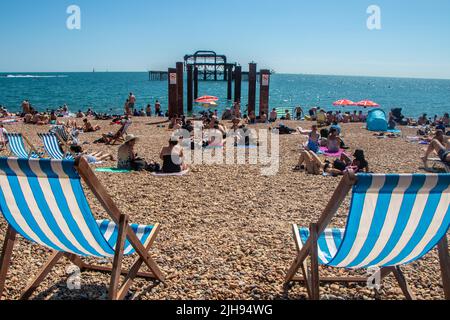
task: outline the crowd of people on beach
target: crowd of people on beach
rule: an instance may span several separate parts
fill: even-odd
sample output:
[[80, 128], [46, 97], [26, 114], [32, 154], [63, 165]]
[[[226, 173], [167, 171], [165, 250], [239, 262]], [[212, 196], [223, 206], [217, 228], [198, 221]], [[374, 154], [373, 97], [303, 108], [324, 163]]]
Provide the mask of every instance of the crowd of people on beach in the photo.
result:
[[[363, 150], [357, 149], [353, 154], [353, 158], [344, 152], [350, 148], [343, 141], [341, 123], [366, 122], [367, 116], [362, 110], [349, 112], [335, 111], [327, 111], [319, 107], [312, 107], [305, 113], [301, 106], [286, 110], [282, 115], [274, 108], [268, 115], [264, 112], [257, 116], [254, 111], [242, 110], [239, 101], [219, 115], [218, 110], [206, 110], [199, 113], [198, 117], [191, 119], [177, 115], [168, 119], [168, 129], [174, 131], [184, 130], [192, 134], [189, 139], [172, 136], [167, 146], [163, 147], [160, 154], [161, 166], [155, 161], [147, 162], [134, 153], [134, 145], [140, 138], [128, 133], [132, 117], [168, 117], [168, 112], [163, 112], [160, 102], [156, 100], [153, 111], [151, 104], [139, 110], [136, 106], [137, 98], [131, 91], [125, 103], [123, 115], [99, 114], [88, 108], [86, 112], [80, 110], [73, 115], [66, 104], [56, 109], [38, 112], [27, 99], [22, 102], [22, 112], [18, 114], [11, 113], [4, 107], [0, 105], [0, 118], [4, 119], [18, 117], [26, 124], [43, 126], [48, 125], [63, 127], [70, 139], [69, 143], [71, 152], [86, 156], [90, 163], [115, 158], [111, 155], [102, 153], [90, 154], [85, 153], [78, 139], [80, 133], [91, 133], [101, 130], [100, 126], [91, 124], [91, 119], [102, 120], [111, 119], [111, 123], [121, 125], [117, 131], [104, 134], [93, 143], [110, 144], [117, 141], [124, 141], [118, 152], [118, 168], [123, 169], [171, 173], [186, 171], [187, 167], [183, 162], [183, 147], [219, 148], [225, 145], [224, 141], [231, 135], [235, 135], [235, 145], [258, 145], [257, 139], [252, 136], [248, 126], [255, 124], [267, 124], [269, 129], [278, 129], [279, 134], [289, 134], [296, 133], [307, 137], [307, 142], [301, 147], [299, 161], [294, 170], [312, 174], [339, 175], [349, 170], [369, 172], [369, 167]], [[428, 142], [429, 147], [423, 159], [425, 166], [432, 152], [436, 152], [443, 161], [448, 163], [449, 151], [448, 139], [449, 133], [446, 129], [450, 126], [449, 114], [445, 113], [442, 117], [435, 115], [433, 119], [424, 114], [417, 119], [407, 118], [401, 114], [401, 109], [394, 109], [389, 113], [388, 128], [395, 128], [398, 124], [419, 127], [418, 134], [425, 136], [421, 139]], [[282, 122], [291, 120], [309, 120], [315, 122], [309, 130], [290, 128]], [[193, 135], [195, 121], [201, 123], [200, 128], [203, 132], [203, 140], [197, 141]], [[0, 129], [0, 147], [6, 147], [7, 141], [4, 137], [7, 132], [2, 123]], [[335, 160], [321, 159], [322, 154], [334, 154]], [[179, 161], [169, 160], [168, 154], [174, 155]], [[82, 124], [78, 125], [76, 119], [83, 119]], [[273, 125], [280, 120], [278, 126]], [[231, 124], [227, 128], [227, 121]]]

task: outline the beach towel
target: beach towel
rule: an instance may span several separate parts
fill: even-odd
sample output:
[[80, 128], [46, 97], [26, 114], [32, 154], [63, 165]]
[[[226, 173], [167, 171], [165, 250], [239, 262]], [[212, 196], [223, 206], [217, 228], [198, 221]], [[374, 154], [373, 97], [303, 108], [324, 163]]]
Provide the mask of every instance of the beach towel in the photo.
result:
[[113, 173], [131, 173], [132, 171], [130, 170], [114, 168], [96, 168], [95, 170], [96, 172]]
[[176, 173], [157, 173], [155, 172], [151, 174], [154, 176], [158, 177], [162, 177], [179, 176], [183, 176], [189, 173], [189, 169], [184, 171]]
[[328, 148], [326, 147], [320, 147], [319, 155], [320, 154], [322, 154], [326, 156], [327, 157], [331, 157], [340, 158], [341, 156], [345, 151], [346, 150], [340, 149], [340, 151], [339, 152], [333, 153], [328, 152]]
[[238, 148], [253, 149], [258, 148], [258, 146], [256, 145], [239, 145], [239, 144], [234, 147]]

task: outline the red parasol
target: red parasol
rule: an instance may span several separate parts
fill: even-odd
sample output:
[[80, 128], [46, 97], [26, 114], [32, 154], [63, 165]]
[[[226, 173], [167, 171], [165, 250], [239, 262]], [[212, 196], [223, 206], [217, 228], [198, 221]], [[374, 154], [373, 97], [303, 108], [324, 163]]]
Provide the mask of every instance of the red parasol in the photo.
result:
[[379, 107], [379, 104], [376, 103], [372, 101], [368, 100], [365, 100], [361, 101], [356, 104], [357, 106], [366, 107]]
[[352, 101], [347, 99], [341, 99], [343, 100], [339, 100], [333, 103], [334, 106], [353, 106], [356, 104]]
[[196, 103], [205, 104], [207, 104], [218, 101], [219, 99], [217, 97], [213, 96], [202, 96], [195, 100]]

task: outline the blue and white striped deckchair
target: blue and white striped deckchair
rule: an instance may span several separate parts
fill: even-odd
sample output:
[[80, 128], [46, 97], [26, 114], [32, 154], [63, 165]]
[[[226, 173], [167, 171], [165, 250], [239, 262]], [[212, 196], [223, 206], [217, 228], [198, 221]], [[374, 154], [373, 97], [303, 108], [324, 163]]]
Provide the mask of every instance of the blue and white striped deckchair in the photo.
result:
[[[7, 133], [5, 135], [8, 140], [8, 145], [10, 150], [13, 155], [19, 158], [25, 159], [32, 158], [36, 159], [40, 157], [39, 156], [36, 151], [31, 150], [30, 152], [27, 151], [25, 147], [24, 141], [24, 137], [22, 134], [14, 133]], [[37, 150], [29, 143], [27, 139], [26, 141], [30, 144], [31, 149]]]
[[74, 159], [72, 154], [68, 153], [68, 151], [65, 155], [61, 150], [58, 137], [57, 135], [52, 133], [47, 133], [49, 134], [38, 134], [44, 145], [44, 148], [49, 156], [53, 159], [56, 160], [72, 160]]
[[[450, 224], [450, 174], [429, 175], [419, 174], [392, 174], [382, 175], [361, 174], [355, 175], [349, 173], [344, 177], [317, 224], [313, 224], [308, 228], [293, 227], [298, 253], [297, 258], [286, 276], [286, 284], [292, 281], [306, 282], [309, 295], [314, 299], [319, 299], [319, 281], [342, 282], [367, 282], [367, 278], [319, 278], [318, 265], [340, 268], [357, 269], [380, 268], [382, 277], [393, 272], [407, 298], [414, 298], [399, 267], [411, 263], [423, 257], [438, 245], [445, 296], [450, 300], [450, 260], [448, 255], [447, 234]], [[346, 229], [326, 228], [353, 185], [352, 199]], [[311, 277], [307, 271], [305, 261], [308, 255], [311, 259]], [[299, 268], [303, 269], [303, 278], [294, 277]]]
[[276, 108], [277, 115], [277, 119], [279, 120], [284, 117], [286, 116], [286, 110], [288, 110], [290, 114], [292, 120], [293, 119], [295, 115], [293, 114], [294, 108], [286, 108], [278, 107], [280, 108]]
[[[8, 229], [0, 262], [0, 298], [3, 291], [7, 272], [15, 239], [17, 233], [35, 243], [51, 249], [53, 253], [49, 261], [23, 293], [22, 298], [29, 298], [33, 292], [61, 257], [66, 257], [82, 270], [87, 269], [112, 273], [109, 295], [110, 299], [120, 299], [124, 298], [133, 280], [136, 276], [164, 281], [163, 275], [148, 252], [154, 241], [159, 230], [158, 224], [152, 226], [128, 224], [128, 217], [120, 212], [84, 159], [79, 157], [76, 161], [61, 161], [46, 159], [22, 159], [0, 158], [0, 209], [8, 224]], [[104, 220], [96, 221], [91, 211], [82, 188], [81, 177], [100, 202], [113, 221]], [[129, 255], [136, 253], [140, 256], [130, 270], [121, 288], [118, 290], [118, 282], [122, 269], [121, 265], [123, 255]], [[88, 265], [81, 261], [81, 257], [114, 258], [112, 268]], [[152, 273], [137, 273], [144, 262], [150, 269]]]
[[69, 140], [69, 136], [64, 126], [62, 125], [55, 125], [50, 131], [50, 133], [54, 133], [62, 139], [63, 141], [68, 142]]

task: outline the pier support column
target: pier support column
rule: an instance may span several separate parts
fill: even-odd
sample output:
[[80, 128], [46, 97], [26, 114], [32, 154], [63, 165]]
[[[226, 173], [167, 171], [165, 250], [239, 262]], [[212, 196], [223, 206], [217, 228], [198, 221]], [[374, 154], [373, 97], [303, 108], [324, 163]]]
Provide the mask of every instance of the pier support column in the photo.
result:
[[248, 83], [249, 81], [248, 98], [248, 114], [249, 114], [256, 111], [256, 91], [257, 71], [257, 65], [254, 63], [250, 63], [249, 66], [249, 76]]
[[265, 113], [268, 118], [269, 114], [269, 98], [270, 76], [270, 70], [263, 69], [265, 70], [260, 70], [260, 102], [259, 113], [260, 117], [263, 112]]
[[187, 65], [187, 109], [188, 113], [191, 113], [193, 110], [193, 70], [192, 65]]
[[184, 66], [183, 62], [177, 62], [176, 64], [177, 78], [177, 113], [179, 116], [184, 115]]
[[198, 82], [199, 72], [198, 67], [195, 66], [194, 69], [194, 100], [198, 98], [199, 97], [198, 94]]
[[169, 68], [168, 71], [168, 96], [169, 100], [168, 105], [169, 118], [173, 117], [177, 114], [178, 110], [178, 104], [177, 77], [177, 70], [174, 68]]
[[235, 69], [235, 87], [234, 98], [234, 102], [239, 102], [240, 104], [241, 98], [241, 92], [242, 74], [242, 68], [241, 66], [237, 66]]
[[225, 73], [227, 81], [227, 100], [232, 100], [232, 72], [233, 74], [232, 66], [228, 66]]

